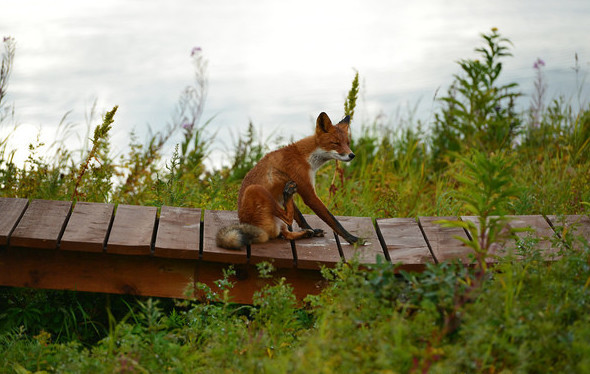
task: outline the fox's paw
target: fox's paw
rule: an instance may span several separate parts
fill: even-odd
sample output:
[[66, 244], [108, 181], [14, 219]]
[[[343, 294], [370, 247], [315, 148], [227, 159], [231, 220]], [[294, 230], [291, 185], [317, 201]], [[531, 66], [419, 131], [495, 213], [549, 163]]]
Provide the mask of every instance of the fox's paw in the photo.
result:
[[356, 248], [356, 247], [368, 245], [369, 243], [366, 239], [359, 237], [353, 237], [356, 239], [348, 242], [351, 244]]
[[311, 229], [304, 229], [306, 230], [302, 230], [307, 234], [303, 237], [308, 238], [316, 236], [315, 234], [315, 230]]
[[366, 244], [366, 240], [360, 237], [355, 237], [357, 236], [350, 235], [350, 237], [345, 237], [345, 239], [348, 243], [356, 246], [359, 245], [364, 245]]
[[285, 185], [283, 192], [283, 193], [285, 197], [290, 197], [294, 195], [297, 191], [297, 186], [295, 182], [293, 181], [288, 181]]
[[313, 236], [316, 237], [324, 237], [325, 235], [325, 234], [324, 230], [320, 229], [312, 229], [313, 231]]

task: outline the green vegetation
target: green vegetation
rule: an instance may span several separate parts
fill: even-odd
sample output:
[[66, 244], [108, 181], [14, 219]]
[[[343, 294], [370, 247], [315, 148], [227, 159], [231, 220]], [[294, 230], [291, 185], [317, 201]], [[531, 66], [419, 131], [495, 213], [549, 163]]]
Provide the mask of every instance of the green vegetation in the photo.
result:
[[[554, 243], [561, 256], [556, 262], [544, 262], [531, 239], [517, 241], [512, 255], [502, 259], [490, 270], [486, 264], [492, 244], [514, 233], [501, 232], [509, 214], [588, 214], [590, 198], [590, 108], [578, 99], [577, 111], [566, 97], [545, 103], [542, 64], [536, 62], [536, 90], [529, 108], [519, 113], [515, 104], [521, 95], [516, 84], [500, 84], [502, 61], [510, 56], [511, 43], [494, 29], [483, 36], [483, 47], [475, 49], [479, 58], [460, 60], [459, 71], [430, 124], [417, 122], [356, 124], [352, 147], [357, 156], [351, 164], [328, 164], [317, 174], [317, 192], [335, 214], [378, 217], [479, 215], [480, 226], [448, 220], [444, 224], [466, 228], [473, 238], [464, 242], [473, 250], [474, 266], [448, 262], [430, 266], [422, 273], [397, 272], [394, 265], [381, 263], [366, 269], [353, 263], [322, 271], [329, 284], [322, 293], [297, 303], [290, 286], [280, 279], [257, 293], [252, 306], [232, 304], [225, 291], [232, 287], [229, 277], [218, 280], [216, 292], [201, 284], [202, 299], [177, 301], [65, 292], [0, 288], [0, 371], [12, 373], [75, 372], [133, 373], [144, 372], [340, 372], [417, 373], [496, 372], [590, 372], [590, 249], [587, 241], [564, 229]], [[30, 145], [30, 156], [22, 167], [13, 163], [9, 135], [0, 141], [0, 196], [197, 207], [208, 209], [235, 209], [241, 177], [268, 150], [252, 125], [235, 146], [230, 166], [208, 171], [204, 164], [212, 139], [205, 130], [211, 120], [200, 123], [207, 90], [206, 61], [197, 49], [192, 55], [196, 73], [195, 83], [184, 91], [170, 126], [143, 145], [132, 135], [128, 153], [115, 159], [110, 152], [109, 130], [116, 125], [116, 107], [105, 115], [87, 149], [77, 153], [57, 144], [51, 156], [39, 141]], [[5, 38], [0, 77], [0, 125], [7, 126], [11, 112], [4, 99], [14, 52], [14, 41]], [[359, 88], [357, 72], [344, 106], [347, 114], [353, 115]], [[171, 159], [162, 160], [163, 149], [176, 131], [184, 134]], [[259, 268], [262, 277], [273, 273], [270, 264]]]

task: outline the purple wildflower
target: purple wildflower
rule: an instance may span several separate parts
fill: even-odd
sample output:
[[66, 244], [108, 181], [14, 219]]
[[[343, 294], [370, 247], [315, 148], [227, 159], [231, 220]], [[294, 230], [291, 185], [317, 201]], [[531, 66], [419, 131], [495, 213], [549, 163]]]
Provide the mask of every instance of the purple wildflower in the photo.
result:
[[533, 66], [534, 69], [539, 70], [543, 67], [545, 66], [545, 62], [540, 58], [538, 58], [535, 62]]
[[198, 47], [193, 47], [191, 51], [191, 57], [192, 57], [196, 54], [201, 52], [202, 50], [202, 48], [197, 46]]

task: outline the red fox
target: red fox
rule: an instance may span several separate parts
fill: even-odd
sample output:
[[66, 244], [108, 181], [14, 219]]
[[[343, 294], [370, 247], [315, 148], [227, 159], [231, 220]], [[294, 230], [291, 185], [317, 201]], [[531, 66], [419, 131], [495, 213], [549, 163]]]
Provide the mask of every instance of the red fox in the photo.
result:
[[[351, 244], [360, 243], [361, 239], [349, 233], [329, 211], [316, 194], [314, 185], [316, 171], [328, 160], [350, 161], [356, 156], [350, 149], [349, 131], [350, 117], [348, 116], [334, 126], [327, 114], [323, 112], [317, 117], [315, 134], [270, 153], [263, 157], [245, 177], [242, 183], [238, 198], [238, 216], [240, 223], [220, 229], [216, 238], [217, 246], [229, 249], [239, 249], [246, 245], [265, 242], [280, 235], [287, 240], [294, 240], [307, 237], [324, 235], [323, 230], [311, 228], [293, 201], [293, 194], [298, 193], [307, 205], [338, 234]], [[302, 230], [294, 232], [288, 230], [294, 219]]]

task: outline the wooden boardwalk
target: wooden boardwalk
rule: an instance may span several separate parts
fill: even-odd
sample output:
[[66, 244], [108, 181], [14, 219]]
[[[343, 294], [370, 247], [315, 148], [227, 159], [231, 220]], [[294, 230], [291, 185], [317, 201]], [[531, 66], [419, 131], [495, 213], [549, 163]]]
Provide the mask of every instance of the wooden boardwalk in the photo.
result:
[[[368, 244], [357, 248], [342, 241], [316, 216], [305, 216], [312, 227], [325, 229], [327, 236], [291, 242], [279, 239], [239, 251], [227, 250], [215, 246], [215, 234], [219, 228], [237, 221], [237, 213], [233, 211], [216, 211], [165, 206], [159, 209], [155, 207], [91, 203], [57, 201], [0, 198], [0, 285], [9, 286], [130, 294], [164, 297], [186, 297], [185, 290], [198, 281], [214, 288], [214, 282], [222, 277], [223, 270], [232, 264], [236, 270], [235, 286], [231, 292], [234, 301], [249, 303], [254, 292], [273, 279], [258, 279], [255, 264], [264, 261], [271, 261], [277, 269], [275, 277], [286, 277], [300, 299], [308, 294], [318, 293], [324, 283], [319, 271], [321, 266], [333, 266], [343, 259], [347, 261], [356, 258], [363, 264], [374, 264], [378, 258], [400, 265], [400, 269], [420, 271], [428, 263], [436, 263], [457, 258], [468, 261], [470, 252], [455, 236], [469, 237], [463, 229], [442, 227], [436, 222], [441, 219], [459, 219], [477, 221], [477, 217], [434, 217], [373, 219], [369, 217], [338, 217], [344, 227], [352, 233], [368, 240]], [[550, 243], [555, 237], [554, 227], [565, 225], [554, 216], [515, 216], [510, 224], [515, 227], [529, 227], [534, 230], [520, 235], [531, 235], [539, 241], [538, 245], [549, 258], [555, 251]], [[565, 224], [590, 241], [590, 219], [585, 216], [565, 216]], [[496, 255], [502, 255], [502, 248], [497, 248]]]

